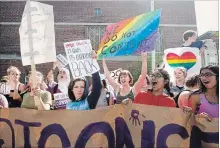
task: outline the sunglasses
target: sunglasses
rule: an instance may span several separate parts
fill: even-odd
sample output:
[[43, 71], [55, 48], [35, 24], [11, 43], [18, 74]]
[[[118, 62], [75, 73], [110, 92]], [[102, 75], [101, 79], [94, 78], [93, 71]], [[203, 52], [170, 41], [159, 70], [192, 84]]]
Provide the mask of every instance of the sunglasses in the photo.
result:
[[216, 75], [216, 74], [209, 72], [205, 73], [201, 73], [199, 76], [200, 78], [205, 77], [217, 76]]

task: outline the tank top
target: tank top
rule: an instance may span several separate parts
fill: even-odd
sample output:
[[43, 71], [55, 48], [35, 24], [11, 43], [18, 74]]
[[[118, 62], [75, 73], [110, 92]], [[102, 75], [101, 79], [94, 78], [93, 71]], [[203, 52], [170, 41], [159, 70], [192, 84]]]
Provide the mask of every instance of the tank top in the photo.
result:
[[132, 100], [133, 102], [134, 100], [134, 95], [132, 91], [132, 89], [130, 89], [130, 91], [127, 95], [123, 96], [120, 95], [120, 90], [117, 95], [117, 99], [116, 103], [119, 104], [121, 104], [123, 100], [128, 99], [128, 98]]
[[205, 112], [206, 113], [212, 117], [215, 118], [219, 118], [219, 104], [212, 104], [206, 99], [205, 94], [201, 94], [200, 97], [200, 104], [198, 112], [199, 113]]
[[[7, 99], [9, 108], [14, 108], [22, 106], [21, 105], [21, 101], [17, 100], [14, 100], [13, 97], [10, 97], [10, 94], [6, 94], [5, 96]], [[19, 89], [20, 85], [19, 83], [18, 88], [18, 94], [22, 93], [21, 92]], [[14, 92], [14, 90], [10, 90], [10, 92]]]

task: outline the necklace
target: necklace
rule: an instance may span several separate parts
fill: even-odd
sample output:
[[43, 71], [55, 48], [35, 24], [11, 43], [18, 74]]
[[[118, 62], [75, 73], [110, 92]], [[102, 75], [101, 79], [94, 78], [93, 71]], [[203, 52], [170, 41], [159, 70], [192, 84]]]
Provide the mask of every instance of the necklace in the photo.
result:
[[[218, 97], [215, 95], [216, 96], [208, 95], [208, 93], [205, 93], [205, 96], [207, 100], [210, 104], [218, 104], [220, 102], [218, 101]], [[210, 100], [209, 101], [207, 96], [209, 96], [211, 98], [211, 101]], [[215, 101], [217, 101], [217, 103]], [[212, 102], [211, 102], [212, 101]]]

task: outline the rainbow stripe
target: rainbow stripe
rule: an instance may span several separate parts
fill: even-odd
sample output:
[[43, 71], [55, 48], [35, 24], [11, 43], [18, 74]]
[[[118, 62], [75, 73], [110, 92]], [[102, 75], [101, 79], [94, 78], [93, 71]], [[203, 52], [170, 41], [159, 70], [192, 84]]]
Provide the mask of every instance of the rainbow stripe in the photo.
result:
[[158, 10], [142, 14], [132, 18], [127, 19], [117, 23], [110, 25], [108, 25], [100, 43], [98, 53], [97, 51], [98, 59], [102, 59], [104, 57], [120, 56], [123, 55], [138, 54], [142, 51], [150, 51], [154, 50], [154, 46], [156, 39], [158, 36], [158, 28], [160, 20], [161, 12], [161, 10]]
[[183, 53], [181, 56], [176, 55], [178, 54], [172, 53], [167, 54], [166, 58], [168, 65], [174, 68], [179, 67], [183, 67], [187, 69], [188, 70], [193, 67], [196, 63], [197, 60], [195, 55], [191, 52], [187, 52]]

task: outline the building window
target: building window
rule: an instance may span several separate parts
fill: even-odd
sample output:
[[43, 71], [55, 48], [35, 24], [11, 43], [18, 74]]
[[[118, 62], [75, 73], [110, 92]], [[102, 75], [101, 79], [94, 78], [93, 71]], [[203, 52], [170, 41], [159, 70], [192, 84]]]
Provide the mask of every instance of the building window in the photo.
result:
[[97, 16], [101, 16], [102, 13], [101, 8], [95, 8], [95, 15]]
[[90, 38], [91, 44], [93, 49], [98, 50], [99, 46], [100, 43], [105, 30], [106, 26], [101, 26], [102, 25], [98, 26], [87, 26], [86, 29], [86, 36], [89, 40]]

